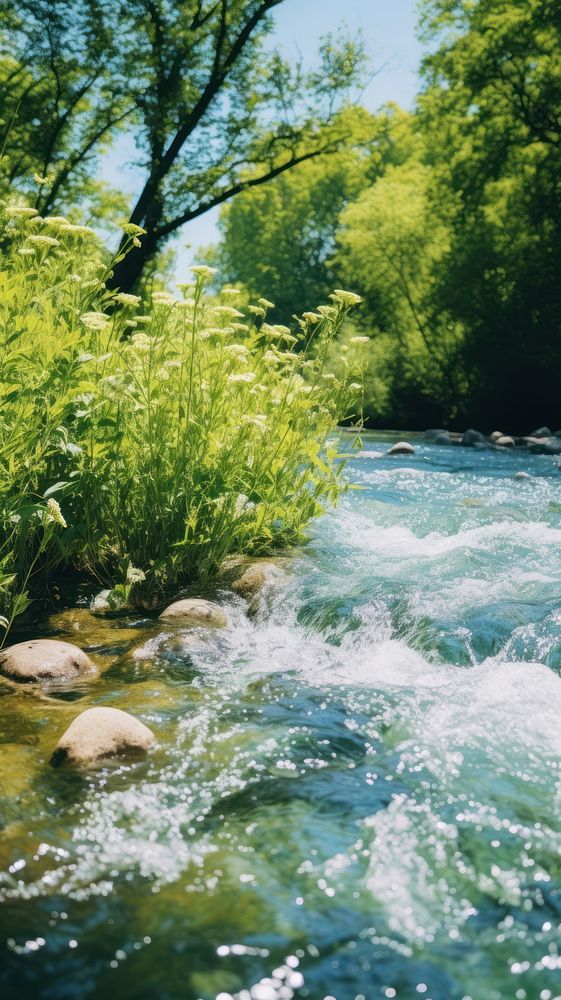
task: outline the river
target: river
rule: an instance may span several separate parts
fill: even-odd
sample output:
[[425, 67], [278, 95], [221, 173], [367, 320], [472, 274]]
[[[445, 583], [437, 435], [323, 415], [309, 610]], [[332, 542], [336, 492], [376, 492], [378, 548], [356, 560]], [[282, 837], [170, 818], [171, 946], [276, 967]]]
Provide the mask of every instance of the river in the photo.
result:
[[[397, 437], [374, 432], [363, 437], [364, 454], [346, 467], [352, 490], [312, 528], [310, 543], [294, 553], [288, 574], [249, 619], [242, 599], [222, 591], [233, 627], [209, 633], [177, 631], [138, 616], [98, 618], [61, 611], [42, 626], [41, 634], [72, 636], [104, 667], [101, 678], [42, 696], [0, 686], [0, 994], [2, 998], [184, 1000], [325, 1000], [553, 1000], [561, 995], [561, 476], [552, 458], [434, 446], [414, 436], [415, 456], [368, 457]], [[154, 730], [159, 743], [144, 762], [118, 763], [83, 776], [51, 769], [47, 759], [62, 732], [79, 710], [95, 704], [126, 708]]]

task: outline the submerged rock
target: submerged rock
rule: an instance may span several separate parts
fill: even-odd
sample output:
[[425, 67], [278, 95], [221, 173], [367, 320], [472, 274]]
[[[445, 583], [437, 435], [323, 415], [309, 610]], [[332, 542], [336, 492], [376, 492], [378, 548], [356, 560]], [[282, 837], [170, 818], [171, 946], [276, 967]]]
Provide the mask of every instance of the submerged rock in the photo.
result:
[[395, 443], [387, 452], [386, 455], [400, 455], [404, 454], [409, 455], [415, 454], [415, 449], [410, 443], [403, 441]]
[[530, 437], [537, 438], [550, 438], [554, 436], [551, 430], [547, 426], [543, 426], [531, 432]]
[[462, 437], [462, 445], [468, 447], [472, 447], [478, 444], [486, 444], [486, 439], [484, 434], [472, 428], [465, 431]]
[[70, 643], [47, 639], [38, 639], [19, 643], [0, 652], [0, 673], [13, 680], [22, 683], [68, 680], [95, 674], [97, 670], [96, 666], [80, 648]]
[[532, 478], [527, 472], [523, 471], [519, 471], [515, 473], [513, 478], [516, 480], [523, 480]]
[[503, 435], [496, 439], [495, 440], [495, 444], [501, 447], [505, 447], [510, 448], [515, 446], [515, 442], [514, 438], [508, 435]]
[[78, 767], [88, 766], [102, 759], [116, 755], [140, 756], [144, 754], [155, 741], [155, 736], [149, 728], [128, 713], [115, 708], [95, 707], [84, 711], [74, 720], [59, 741], [51, 757], [51, 763], [55, 766], [68, 765]]
[[171, 603], [160, 615], [160, 619], [179, 622], [183, 625], [222, 628], [228, 626], [228, 619], [224, 611], [218, 604], [200, 598], [188, 598]]
[[432, 438], [432, 442], [436, 445], [451, 445], [456, 444], [454, 440], [451, 436], [449, 432], [443, 431], [437, 434]]
[[561, 439], [554, 436], [547, 438], [528, 438], [527, 443], [529, 450], [534, 454], [553, 455], [557, 455], [561, 454]]

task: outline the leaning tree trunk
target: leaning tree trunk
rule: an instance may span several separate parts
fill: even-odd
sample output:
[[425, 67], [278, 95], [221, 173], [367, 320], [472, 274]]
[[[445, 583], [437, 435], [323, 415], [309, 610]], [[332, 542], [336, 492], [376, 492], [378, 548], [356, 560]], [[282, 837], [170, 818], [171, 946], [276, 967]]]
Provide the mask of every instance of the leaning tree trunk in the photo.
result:
[[[112, 274], [106, 282], [107, 288], [113, 291], [120, 291], [129, 293], [134, 292], [150, 261], [155, 255], [158, 249], [157, 240], [146, 235], [142, 239], [141, 246], [130, 249], [126, 256], [113, 267]], [[122, 242], [121, 248], [128, 239]]]

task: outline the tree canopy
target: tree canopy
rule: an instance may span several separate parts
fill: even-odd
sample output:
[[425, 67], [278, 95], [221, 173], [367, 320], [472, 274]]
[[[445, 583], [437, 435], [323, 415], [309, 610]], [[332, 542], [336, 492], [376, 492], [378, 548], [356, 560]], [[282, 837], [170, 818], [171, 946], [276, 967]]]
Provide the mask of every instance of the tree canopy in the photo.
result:
[[323, 39], [318, 68], [308, 71], [301, 64], [291, 65], [277, 52], [264, 49], [264, 40], [271, 29], [271, 14], [284, 0], [129, 0], [125, 3], [84, 0], [67, 0], [53, 5], [47, 0], [9, 0], [3, 32], [2, 81], [8, 129], [6, 144], [11, 182], [26, 185], [32, 164], [44, 179], [36, 196], [36, 208], [50, 212], [79, 197], [80, 189], [91, 176], [92, 164], [106, 142], [122, 129], [135, 143], [137, 164], [145, 178], [130, 214], [130, 222], [147, 230], [142, 247], [119, 263], [113, 284], [127, 289], [136, 283], [146, 264], [178, 228], [247, 187], [259, 185], [299, 163], [337, 148], [347, 135], [338, 112], [343, 98], [362, 70], [363, 54], [359, 41]]

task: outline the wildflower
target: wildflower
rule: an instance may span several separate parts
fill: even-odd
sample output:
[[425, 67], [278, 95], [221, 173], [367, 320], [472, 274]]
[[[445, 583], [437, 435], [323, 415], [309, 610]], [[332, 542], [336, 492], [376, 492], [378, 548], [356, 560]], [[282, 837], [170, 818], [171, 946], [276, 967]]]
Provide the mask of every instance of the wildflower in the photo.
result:
[[348, 346], [346, 345], [342, 345], [340, 348], [340, 353], [343, 355], [347, 353], [348, 351]]
[[134, 567], [130, 562], [127, 569], [126, 578], [126, 582], [131, 585], [133, 585], [142, 582], [146, 579], [145, 573], [141, 569]]
[[34, 181], [37, 185], [42, 186], [48, 184], [52, 179], [49, 175], [42, 177], [39, 173], [35, 172], [33, 176]]
[[321, 316], [317, 313], [313, 312], [304, 312], [303, 317], [311, 326], [317, 323], [321, 320]]
[[355, 293], [339, 289], [336, 289], [330, 298], [344, 306], [351, 306], [360, 304], [363, 298]]
[[69, 221], [65, 217], [59, 216], [49, 216], [43, 219], [37, 218], [33, 221], [40, 221], [47, 226], [51, 226], [70, 225]]
[[235, 322], [231, 324], [233, 331], [245, 333], [249, 332], [249, 327], [245, 324]]
[[142, 244], [138, 237], [134, 236], [132, 240], [132, 246], [135, 248], [140, 248]]
[[354, 391], [361, 391], [363, 387], [360, 383], [359, 383], [354, 382], [349, 384], [349, 389], [350, 389]]
[[280, 360], [280, 356], [273, 351], [269, 350], [264, 353], [263, 358], [266, 362], [272, 363], [276, 363]]
[[334, 381], [336, 378], [335, 374], [331, 373], [322, 373], [322, 378], [327, 381]]
[[10, 217], [28, 217], [37, 216], [38, 214], [37, 210], [27, 206], [9, 205], [5, 208], [5, 213]]
[[138, 315], [135, 317], [137, 324], [145, 325], [150, 323], [152, 319], [153, 318], [149, 315]]
[[248, 349], [245, 345], [234, 343], [224, 347], [224, 351], [230, 354], [234, 355], [245, 356], [249, 353]]
[[132, 223], [124, 221], [120, 223], [120, 227], [126, 235], [137, 237], [142, 235], [146, 235], [147, 231], [141, 227]]
[[157, 304], [162, 305], [168, 305], [173, 306], [176, 301], [172, 295], [168, 292], [162, 291], [155, 291], [152, 295], [152, 301]]
[[252, 382], [255, 378], [255, 374], [250, 371], [230, 375], [227, 380], [229, 384], [230, 383], [244, 382], [247, 383]]
[[366, 336], [355, 336], [350, 339], [350, 343], [353, 344], [365, 344], [369, 342], [370, 338]]
[[23, 256], [34, 256], [35, 252], [36, 251], [32, 248], [29, 247], [19, 248], [18, 253]]
[[146, 334], [142, 333], [137, 333], [131, 338], [131, 342], [136, 349], [142, 351], [150, 350], [152, 342], [150, 338]]
[[332, 319], [336, 318], [337, 313], [335, 309], [332, 307], [322, 305], [318, 307], [317, 312], [323, 317], [328, 319]]
[[137, 328], [137, 321], [134, 319], [129, 319], [124, 324], [125, 328], [129, 329], [133, 329]]
[[275, 308], [275, 304], [264, 298], [260, 298], [259, 300], [258, 298], [258, 305], [262, 307], [262, 308], [266, 310]]
[[244, 494], [240, 494], [236, 497], [235, 506], [235, 515], [238, 517], [250, 512], [256, 505]]
[[178, 303], [180, 307], [186, 310], [192, 310], [195, 308], [196, 304], [195, 300], [191, 298], [187, 298]]
[[57, 500], [53, 498], [49, 498], [47, 502], [46, 510], [49, 520], [64, 528], [67, 528], [67, 523], [63, 515], [59, 504]]
[[59, 226], [60, 232], [78, 237], [83, 237], [95, 235], [94, 229], [84, 225], [75, 225], [68, 222]]
[[82, 322], [87, 329], [96, 330], [101, 330], [105, 328], [109, 322], [109, 317], [105, 314], [101, 312], [89, 312], [81, 315], [80, 318]]
[[140, 297], [136, 295], [122, 292], [118, 292], [114, 297], [115, 301], [122, 305], [137, 306], [141, 301]]
[[262, 307], [253, 305], [248, 305], [248, 311], [254, 315], [259, 318], [264, 318], [266, 314], [264, 309]]
[[217, 273], [217, 269], [204, 265], [195, 265], [191, 266], [190, 270], [198, 277], [206, 279], [210, 279], [213, 275]]
[[262, 430], [265, 430], [267, 426], [267, 420], [266, 416], [262, 414], [251, 415], [246, 414], [241, 417], [241, 422], [255, 426]]
[[236, 309], [232, 307], [224, 305], [219, 305], [212, 308], [212, 313], [219, 316], [224, 316], [225, 318], [229, 318], [233, 319], [238, 318], [243, 318], [243, 313]]
[[44, 235], [38, 234], [34, 234], [26, 238], [29, 242], [38, 245], [47, 246], [52, 247], [61, 245], [56, 238]]
[[227, 296], [236, 296], [242, 293], [240, 290], [232, 287], [226, 287], [221, 290], [221, 294]]

